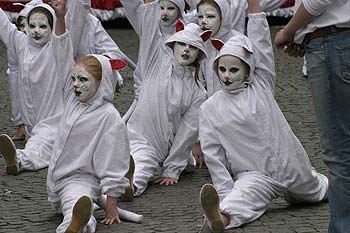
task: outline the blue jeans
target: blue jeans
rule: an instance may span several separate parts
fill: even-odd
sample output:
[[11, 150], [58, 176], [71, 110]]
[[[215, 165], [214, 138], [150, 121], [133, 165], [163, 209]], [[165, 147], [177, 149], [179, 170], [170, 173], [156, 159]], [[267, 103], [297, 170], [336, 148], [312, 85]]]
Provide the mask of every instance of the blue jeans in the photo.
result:
[[323, 160], [327, 166], [329, 171], [329, 196], [330, 216], [329, 233], [345, 233], [350, 232], [350, 31], [345, 31], [309, 41], [306, 45], [306, 56], [308, 75], [311, 90], [314, 104], [317, 122], [319, 128]]

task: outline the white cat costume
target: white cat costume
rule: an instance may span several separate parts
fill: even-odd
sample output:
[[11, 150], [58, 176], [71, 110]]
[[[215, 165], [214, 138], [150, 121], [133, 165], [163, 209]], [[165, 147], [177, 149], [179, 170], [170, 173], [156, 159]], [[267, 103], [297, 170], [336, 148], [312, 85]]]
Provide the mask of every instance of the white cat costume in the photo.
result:
[[[169, 57], [169, 53], [163, 52], [163, 39], [159, 28], [160, 12], [159, 2], [154, 2], [140, 5], [136, 12], [140, 23], [141, 32], [140, 43], [140, 57], [139, 64], [143, 75], [143, 79], [139, 99], [135, 110], [128, 122], [128, 130], [131, 153], [135, 161], [134, 185], [136, 189], [135, 195], [137, 196], [143, 193], [155, 171], [162, 166], [162, 176], [177, 179], [186, 166], [189, 153], [198, 137], [198, 114], [200, 105], [205, 101], [205, 94], [196, 83], [193, 74], [195, 68], [190, 66], [182, 66], [178, 64], [174, 57]], [[200, 50], [203, 59], [206, 55], [198, 24], [190, 24], [167, 40], [167, 46], [172, 46], [176, 40], [194, 46]]]
[[230, 217], [230, 223], [226, 228], [236, 227], [255, 220], [263, 214], [272, 200], [278, 197], [284, 197], [289, 203], [302, 202], [319, 202], [327, 197], [328, 179], [314, 170], [302, 145], [292, 131], [274, 98], [275, 74], [274, 59], [268, 24], [264, 13], [249, 14], [248, 31], [248, 38], [243, 35], [236, 35], [226, 42], [220, 51], [214, 62], [214, 70], [217, 71], [219, 58], [225, 55], [231, 55], [239, 58], [250, 66], [250, 78], [237, 89], [232, 91], [222, 90], [217, 92], [201, 106], [199, 135], [206, 164], [209, 170], [214, 185], [220, 197], [220, 210]]
[[[57, 232], [64, 232], [70, 223], [73, 206], [81, 196], [86, 195], [90, 197], [96, 202], [102, 194], [119, 197], [129, 185], [129, 181], [125, 176], [129, 168], [130, 157], [126, 126], [112, 103], [114, 96], [117, 80], [113, 74], [109, 59], [101, 55], [91, 55], [98, 59], [102, 67], [102, 79], [96, 94], [86, 103], [80, 102], [74, 93], [71, 75], [71, 68], [74, 63], [73, 51], [68, 32], [58, 37], [54, 36], [53, 41], [55, 60], [58, 64], [56, 71], [61, 78], [61, 82], [65, 82], [64, 89], [64, 99], [65, 107], [59, 125], [59, 129], [57, 133], [48, 171], [47, 184], [49, 200], [56, 209], [64, 215], [63, 223], [57, 228]], [[92, 216], [84, 232], [95, 232], [96, 219]]]
[[[214, 0], [219, 7], [221, 12], [221, 25], [219, 30], [213, 37], [222, 41], [225, 42], [238, 32], [244, 33], [245, 23], [246, 9], [246, 1], [238, 0], [239, 1], [221, 0]], [[209, 97], [217, 91], [221, 89], [219, 84], [217, 75], [213, 71], [212, 66], [214, 59], [218, 53], [218, 52], [208, 40], [205, 44], [205, 48], [208, 54], [208, 57], [202, 67], [201, 70], [203, 74], [206, 86], [207, 92]]]
[[[17, 56], [18, 67], [19, 71], [19, 83], [22, 84], [18, 86], [18, 98], [20, 98], [21, 114], [21, 118], [25, 126], [28, 137], [32, 135], [33, 127], [42, 120], [60, 113], [63, 107], [63, 102], [60, 84], [56, 79], [55, 68], [50, 40], [43, 46], [39, 46], [33, 43], [31, 39], [23, 33], [18, 31], [15, 25], [10, 23], [4, 12], [0, 8], [0, 38], [9, 50]], [[52, 8], [46, 4], [39, 4], [32, 8], [42, 7], [48, 10], [53, 17], [53, 29], [55, 26], [56, 17]]]
[[[139, 37], [140, 38], [142, 33], [141, 26], [142, 22], [139, 21], [139, 18], [136, 13], [137, 9], [143, 4], [143, 0], [120, 0], [126, 13], [126, 17], [127, 17], [130, 23]], [[134, 75], [134, 100], [126, 114], [123, 117], [124, 120], [127, 121], [135, 109], [139, 96], [142, 83], [142, 76], [141, 69], [139, 65], [137, 65], [133, 75]], [[156, 16], [148, 16], [153, 20], [158, 20], [163, 42], [161, 44], [164, 46], [160, 47], [165, 51], [172, 53], [172, 51], [165, 47], [165, 43], [167, 39], [171, 36], [176, 33], [176, 21], [172, 24], [168, 26], [163, 25], [160, 23], [160, 19], [152, 19]], [[185, 6], [185, 0], [169, 0], [177, 6], [179, 10], [180, 15], [179, 19], [183, 20], [184, 16]], [[140, 53], [138, 56], [138, 62], [140, 59]]]

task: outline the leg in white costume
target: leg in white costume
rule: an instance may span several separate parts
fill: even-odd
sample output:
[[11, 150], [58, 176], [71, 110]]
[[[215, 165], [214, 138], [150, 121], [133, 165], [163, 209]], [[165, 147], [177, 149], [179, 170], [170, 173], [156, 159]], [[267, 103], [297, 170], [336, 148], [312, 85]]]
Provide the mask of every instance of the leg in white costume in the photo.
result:
[[140, 195], [144, 192], [148, 185], [148, 183], [152, 178], [156, 170], [159, 168], [162, 161], [162, 158], [156, 153], [155, 149], [150, 147], [151, 146], [142, 145], [142, 148], [138, 148], [137, 152], [131, 153], [133, 158], [134, 158], [135, 164], [134, 180], [133, 183], [136, 189], [135, 192], [135, 196], [139, 196]]
[[234, 187], [230, 193], [221, 201], [220, 206], [221, 211], [230, 217], [229, 225], [225, 227], [226, 229], [239, 226], [243, 224], [251, 222], [257, 219], [262, 215], [263, 215], [271, 201], [279, 196], [283, 195], [285, 188], [270, 178], [258, 172], [242, 172], [237, 175], [237, 179], [234, 184]]
[[25, 149], [17, 149], [17, 160], [19, 163], [19, 167], [20, 171], [29, 170], [34, 171], [45, 168], [48, 166], [52, 152], [54, 142], [53, 137], [44, 137], [46, 138], [34, 136], [28, 139], [28, 141], [25, 146]]
[[[79, 183], [70, 183], [65, 186], [59, 193], [60, 207], [58, 212], [62, 213], [64, 217], [62, 222], [55, 231], [58, 233], [63, 233], [67, 229], [71, 222], [73, 208], [76, 202], [83, 196], [87, 196], [96, 201], [96, 192], [89, 184]], [[97, 221], [92, 214], [89, 221], [82, 232], [86, 233], [95, 232]]]
[[328, 178], [322, 174], [318, 173], [314, 170], [312, 170], [310, 178], [312, 179], [306, 180], [302, 183], [296, 183], [289, 186], [286, 192], [284, 197], [286, 201], [292, 204], [301, 203], [316, 203], [328, 199]]

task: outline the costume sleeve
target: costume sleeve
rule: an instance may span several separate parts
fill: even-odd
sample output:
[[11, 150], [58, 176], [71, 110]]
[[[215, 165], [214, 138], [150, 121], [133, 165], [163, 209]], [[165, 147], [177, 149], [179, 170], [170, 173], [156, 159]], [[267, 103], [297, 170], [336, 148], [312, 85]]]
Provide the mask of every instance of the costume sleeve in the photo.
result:
[[217, 135], [216, 128], [214, 128], [213, 124], [202, 110], [199, 117], [199, 138], [201, 143], [201, 147], [203, 154], [205, 163], [208, 168], [212, 181], [218, 193], [221, 201], [234, 187], [234, 182], [226, 166], [227, 164], [226, 154], [224, 149], [220, 143]]
[[127, 135], [127, 130], [125, 124], [121, 119], [119, 115], [117, 119], [114, 113], [104, 125], [103, 137], [99, 139], [99, 142], [94, 153], [93, 164], [97, 177], [99, 177], [101, 190], [103, 194], [115, 197], [119, 197], [129, 185], [129, 181], [125, 176], [128, 172], [130, 161], [130, 156], [129, 143]]
[[17, 27], [9, 21], [8, 17], [7, 16], [1, 8], [0, 9], [0, 38], [1, 42], [5, 45], [7, 49], [13, 51], [13, 53], [18, 54], [16, 51], [17, 49], [17, 44], [22, 43], [24, 42], [22, 41], [27, 39], [24, 33], [18, 31]]
[[74, 63], [73, 53], [73, 49], [71, 40], [68, 30], [63, 35], [58, 36], [53, 33], [52, 38], [52, 45], [55, 63], [57, 77], [63, 79], [64, 85], [64, 98], [65, 102], [73, 93], [73, 89], [72, 86], [73, 86], [71, 78], [71, 68]]
[[189, 108], [182, 116], [180, 125], [177, 131], [172, 145], [168, 156], [163, 164], [163, 172], [162, 176], [171, 178], [178, 179], [181, 173], [187, 165], [188, 157], [193, 146], [198, 139], [198, 120], [200, 107], [206, 99], [206, 95], [202, 90], [197, 87], [194, 99]]
[[239, 32], [244, 33], [245, 29], [245, 21], [247, 14], [247, 10], [246, 12], [247, 5], [246, 1], [242, 0], [232, 0], [231, 3], [231, 11], [233, 15], [232, 16], [232, 29]]
[[[115, 42], [109, 35], [103, 27], [100, 21], [98, 19], [98, 21], [95, 32], [94, 33], [94, 48], [96, 53], [99, 54], [107, 56], [110, 58], [117, 59], [121, 59], [126, 62], [127, 62], [130, 68], [135, 69], [136, 66], [134, 62], [127, 56], [121, 50]], [[91, 15], [90, 15], [89, 17], [96, 17]]]
[[249, 14], [248, 17], [249, 17], [247, 29], [247, 34], [253, 45], [253, 50], [255, 61], [255, 72], [256, 80], [263, 82], [265, 86], [273, 92], [274, 92], [275, 80], [275, 67], [273, 50], [268, 22], [267, 22], [265, 13], [258, 13], [254, 14]]
[[[137, 34], [140, 36], [141, 30], [141, 24], [140, 19], [136, 13], [140, 6], [144, 4], [143, 1], [144, 0], [120, 0], [120, 1], [122, 4], [125, 11], [126, 16], [132, 26]], [[151, 16], [153, 15], [149, 15], [149, 18], [153, 17]]]
[[303, 3], [305, 8], [311, 15], [318, 16], [322, 14], [327, 8], [327, 7], [337, 1], [335, 0], [303, 0]]
[[[90, 4], [85, 0], [72, 0], [70, 1], [69, 10], [66, 16], [66, 27], [70, 32], [70, 37], [72, 42], [73, 50], [73, 54], [76, 59], [78, 55], [81, 45], [82, 37], [85, 36], [83, 32], [84, 32], [84, 27], [87, 27], [88, 17], [90, 9]], [[83, 45], [86, 46], [90, 46], [88, 45]]]

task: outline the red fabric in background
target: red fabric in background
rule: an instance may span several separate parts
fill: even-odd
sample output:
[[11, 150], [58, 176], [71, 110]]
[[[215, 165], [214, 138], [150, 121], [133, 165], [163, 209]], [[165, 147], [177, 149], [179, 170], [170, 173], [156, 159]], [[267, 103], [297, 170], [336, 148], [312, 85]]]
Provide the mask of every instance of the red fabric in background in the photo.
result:
[[123, 7], [122, 6], [119, 0], [92, 0], [91, 3], [91, 7], [96, 9], [105, 10], [115, 10], [117, 8]]
[[295, 0], [288, 0], [279, 8], [284, 8], [291, 7], [295, 5]]
[[0, 0], [0, 8], [2, 8], [2, 10], [10, 12], [19, 12], [25, 7], [18, 5], [13, 5], [13, 3], [20, 3], [25, 4], [30, 1], [26, 0], [19, 1], [21, 0], [15, 1], [8, 1]]

